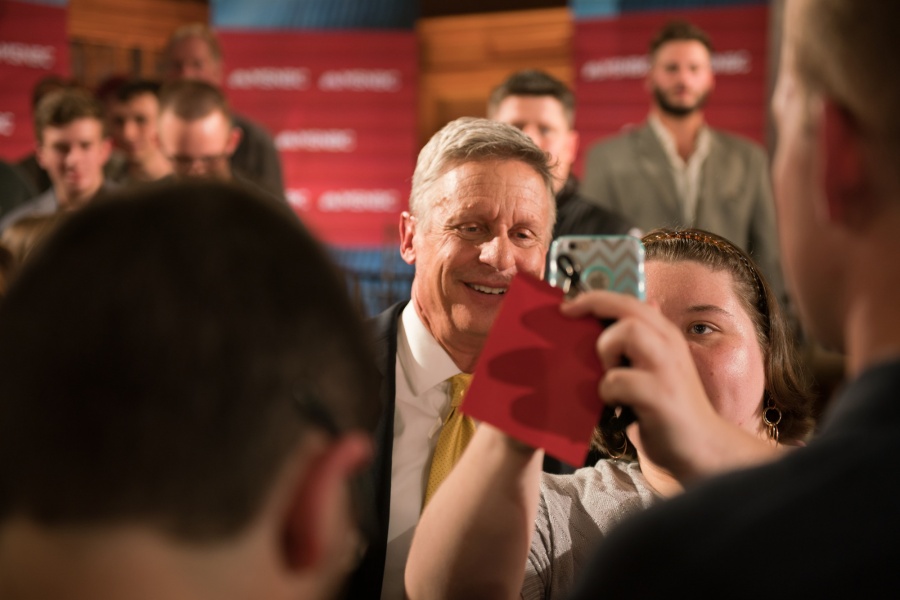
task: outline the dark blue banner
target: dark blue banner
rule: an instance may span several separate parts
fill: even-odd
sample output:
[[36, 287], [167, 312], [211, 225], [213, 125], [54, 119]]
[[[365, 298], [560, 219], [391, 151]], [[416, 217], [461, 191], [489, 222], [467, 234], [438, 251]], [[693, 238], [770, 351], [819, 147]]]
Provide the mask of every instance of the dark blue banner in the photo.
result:
[[767, 5], [769, 0], [570, 0], [569, 4], [576, 19], [611, 17], [622, 13], [651, 10], [655, 11], [685, 9], [695, 9], [725, 7], [743, 5]]
[[212, 25], [220, 29], [240, 29], [244, 30], [271, 29], [413, 29], [418, 13], [418, 0], [267, 0], [264, 4], [237, 0], [210, 0]]

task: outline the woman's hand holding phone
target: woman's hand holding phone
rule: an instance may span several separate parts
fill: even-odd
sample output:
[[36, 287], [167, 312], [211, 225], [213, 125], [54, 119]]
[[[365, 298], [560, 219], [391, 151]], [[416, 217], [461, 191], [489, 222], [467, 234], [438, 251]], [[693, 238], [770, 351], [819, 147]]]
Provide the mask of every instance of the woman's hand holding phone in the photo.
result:
[[717, 414], [709, 401], [699, 376], [687, 342], [679, 329], [654, 306], [627, 295], [601, 291], [591, 291], [579, 295], [561, 306], [562, 314], [574, 318], [592, 315], [601, 319], [614, 321], [602, 332], [597, 342], [598, 356], [607, 370], [599, 386], [599, 393], [606, 403], [630, 407], [637, 417], [639, 426], [630, 426], [629, 436], [640, 452], [670, 472], [680, 481], [686, 482], [708, 474], [713, 465], [706, 464], [708, 449], [724, 432], [718, 429], [729, 426]]

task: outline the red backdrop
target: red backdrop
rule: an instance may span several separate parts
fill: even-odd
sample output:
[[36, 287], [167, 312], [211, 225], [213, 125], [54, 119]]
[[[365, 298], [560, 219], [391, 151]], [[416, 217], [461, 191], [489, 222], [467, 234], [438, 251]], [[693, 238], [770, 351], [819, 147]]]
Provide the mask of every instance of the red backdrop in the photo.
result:
[[650, 97], [644, 86], [649, 42], [665, 22], [675, 18], [687, 20], [702, 28], [710, 35], [714, 48], [713, 65], [716, 72], [716, 87], [707, 103], [706, 116], [710, 125], [763, 142], [765, 130], [767, 93], [766, 84], [768, 25], [768, 7], [764, 5], [734, 7], [623, 13], [609, 19], [576, 21], [574, 50], [576, 71], [577, 127], [581, 136], [581, 146], [575, 172], [581, 173], [583, 156], [592, 144], [601, 139], [618, 133], [622, 128], [639, 124], [647, 117]]
[[66, 30], [67, 8], [7, 0], [0, 3], [0, 158], [14, 161], [29, 153], [34, 148], [30, 100], [32, 88], [42, 77], [52, 74], [69, 76], [69, 54]]
[[288, 198], [303, 220], [327, 243], [342, 246], [375, 246], [390, 241], [396, 232], [398, 213], [407, 207], [410, 181], [417, 151], [416, 125], [417, 45], [413, 32], [241, 32], [228, 30], [220, 32], [226, 66], [225, 89], [235, 109], [265, 125], [273, 135], [282, 158]]

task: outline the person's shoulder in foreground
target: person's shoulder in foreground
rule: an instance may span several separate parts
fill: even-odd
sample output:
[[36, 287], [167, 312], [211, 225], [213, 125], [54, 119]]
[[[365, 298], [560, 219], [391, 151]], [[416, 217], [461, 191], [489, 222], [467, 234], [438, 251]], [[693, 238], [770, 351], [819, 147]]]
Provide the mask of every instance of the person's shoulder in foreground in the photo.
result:
[[821, 434], [805, 448], [800, 448], [774, 464], [721, 477], [637, 516], [612, 532], [593, 559], [573, 599], [591, 599], [601, 592], [607, 597], [656, 597], [688, 590], [701, 597], [721, 596], [734, 598], [859, 596], [867, 590], [895, 589], [900, 580], [891, 549], [900, 535], [900, 513], [896, 509], [896, 498], [900, 497], [900, 480], [892, 476], [900, 467], [900, 405], [894, 398], [900, 386], [900, 362], [890, 362], [870, 370], [845, 391]]
[[[825, 346], [845, 352], [849, 383], [833, 403], [816, 438], [773, 465], [716, 479], [624, 525], [606, 540], [576, 598], [589, 598], [598, 593], [631, 597], [674, 596], [769, 598], [882, 596], [898, 589], [900, 578], [893, 551], [900, 534], [900, 480], [896, 475], [900, 466], [900, 318], [900, 284], [896, 268], [900, 252], [895, 236], [900, 226], [900, 179], [896, 168], [900, 155], [900, 85], [893, 56], [883, 49], [893, 47], [900, 22], [900, 4], [853, 0], [795, 0], [785, 3], [781, 61], [772, 107], [779, 138], [772, 167], [783, 267], [805, 331]], [[655, 424], [641, 422], [642, 435]]]

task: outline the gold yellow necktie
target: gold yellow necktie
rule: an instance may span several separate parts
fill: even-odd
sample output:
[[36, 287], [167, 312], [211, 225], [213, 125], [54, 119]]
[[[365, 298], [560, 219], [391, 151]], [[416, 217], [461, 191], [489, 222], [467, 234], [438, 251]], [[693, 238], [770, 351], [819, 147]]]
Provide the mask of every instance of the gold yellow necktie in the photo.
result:
[[442, 482], [449, 474], [473, 436], [475, 431], [475, 424], [472, 418], [461, 413], [458, 409], [472, 379], [472, 374], [461, 373], [449, 378], [451, 406], [450, 411], [444, 423], [437, 443], [430, 470], [423, 505], [427, 504]]

